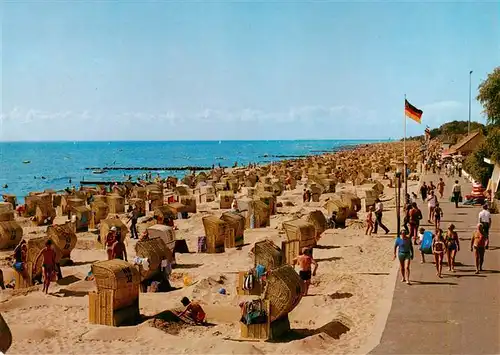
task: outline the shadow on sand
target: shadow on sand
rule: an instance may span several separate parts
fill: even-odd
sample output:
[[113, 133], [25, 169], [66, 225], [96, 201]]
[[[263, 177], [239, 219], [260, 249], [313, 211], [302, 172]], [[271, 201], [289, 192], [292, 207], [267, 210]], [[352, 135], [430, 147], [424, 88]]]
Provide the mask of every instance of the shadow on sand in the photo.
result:
[[323, 249], [327, 250], [332, 249], [341, 248], [341, 246], [331, 245], [318, 245], [313, 248], [318, 249]]
[[284, 343], [299, 340], [315, 335], [323, 333], [335, 339], [339, 339], [341, 335], [342, 335], [350, 331], [350, 327], [346, 325], [340, 320], [334, 320], [317, 329], [293, 329], [285, 335], [279, 339], [269, 341], [275, 343]]
[[335, 261], [342, 259], [342, 257], [337, 257], [333, 256], [335, 257], [322, 258], [314, 259], [318, 262]]

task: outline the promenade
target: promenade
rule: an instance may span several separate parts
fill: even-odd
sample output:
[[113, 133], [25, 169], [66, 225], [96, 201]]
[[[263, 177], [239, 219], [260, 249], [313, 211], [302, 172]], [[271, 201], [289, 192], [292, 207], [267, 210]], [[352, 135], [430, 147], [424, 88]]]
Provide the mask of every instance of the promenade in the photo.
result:
[[[449, 272], [446, 263], [443, 267], [443, 279], [437, 277], [432, 255], [426, 255], [426, 264], [420, 264], [420, 254], [417, 249], [411, 268], [411, 286], [400, 282], [399, 273], [391, 308], [380, 344], [373, 349], [369, 354], [500, 354], [500, 215], [493, 215], [493, 227], [490, 233], [490, 249], [486, 251], [484, 269], [479, 275], [474, 274], [475, 269], [473, 255], [470, 251], [470, 238], [477, 224], [480, 207], [461, 206], [457, 209], [449, 200], [454, 179], [436, 175], [423, 176], [424, 181], [437, 183], [440, 177], [444, 178], [446, 185], [444, 198], [439, 201], [444, 213], [441, 228], [445, 231], [451, 222], [455, 225], [460, 238], [461, 248], [456, 258], [457, 264], [456, 273]], [[433, 228], [427, 222], [428, 206], [420, 200], [419, 205], [424, 216], [423, 227], [427, 229]], [[462, 194], [469, 194], [471, 184], [459, 178], [462, 188]]]

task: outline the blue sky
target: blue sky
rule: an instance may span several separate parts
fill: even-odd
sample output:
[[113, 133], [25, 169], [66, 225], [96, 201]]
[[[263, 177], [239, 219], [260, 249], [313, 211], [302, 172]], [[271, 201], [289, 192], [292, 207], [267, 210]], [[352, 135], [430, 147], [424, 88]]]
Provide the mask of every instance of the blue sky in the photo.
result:
[[[2, 112], [0, 140], [163, 140], [192, 139], [289, 139], [394, 138], [402, 136], [404, 96], [424, 111], [422, 126], [408, 121], [408, 135], [420, 134], [427, 124], [432, 127], [453, 119], [467, 119], [468, 73], [472, 69], [473, 96], [478, 84], [500, 63], [500, 4], [491, 2], [396, 3], [278, 2], [203, 2], [107, 2], [93, 1], [73, 3], [54, 2], [4, 2], [2, 10]], [[479, 104], [473, 98], [472, 119], [484, 122]]]

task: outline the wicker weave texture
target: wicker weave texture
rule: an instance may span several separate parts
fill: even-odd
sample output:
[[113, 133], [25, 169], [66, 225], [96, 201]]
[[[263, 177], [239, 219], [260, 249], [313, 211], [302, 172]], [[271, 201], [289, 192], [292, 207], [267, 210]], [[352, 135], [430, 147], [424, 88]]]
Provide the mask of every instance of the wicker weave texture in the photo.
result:
[[22, 238], [23, 234], [23, 230], [21, 226], [17, 222], [13, 221], [7, 221], [3, 222], [0, 222], [0, 249], [6, 249], [14, 247], [19, 243]]
[[149, 270], [145, 270], [141, 269], [141, 276], [142, 280], [151, 278], [155, 272], [160, 269], [162, 260], [168, 260], [171, 264], [174, 260], [172, 250], [168, 248], [163, 239], [159, 238], [150, 238], [152, 239], [142, 240], [137, 242], [135, 246], [136, 256], [143, 258], [148, 258], [149, 264]]
[[311, 211], [307, 217], [307, 221], [313, 225], [314, 225], [316, 232], [316, 238], [319, 238], [322, 233], [326, 230], [327, 225], [327, 221], [325, 216], [322, 211], [317, 210], [315, 211]]
[[47, 227], [47, 235], [53, 242], [61, 251], [64, 258], [69, 258], [72, 250], [75, 248], [77, 241], [77, 237], [72, 228], [71, 223], [67, 223], [62, 225], [55, 225]]
[[303, 284], [301, 279], [292, 266], [286, 265], [273, 270], [268, 274], [263, 298], [269, 301], [271, 309], [270, 312], [270, 318], [271, 322], [289, 314], [299, 303], [302, 297], [303, 291]]
[[266, 270], [270, 270], [274, 269], [283, 265], [283, 257], [281, 249], [277, 246], [270, 240], [263, 240], [255, 243], [253, 250], [254, 256], [254, 265], [256, 266], [260, 264], [264, 266]]
[[208, 216], [204, 216], [202, 220], [207, 240], [207, 249], [208, 253], [220, 253], [225, 251], [225, 246], [224, 248], [226, 238], [229, 231], [229, 226], [226, 222], [213, 215]]
[[113, 309], [118, 309], [132, 305], [139, 298], [139, 291], [140, 275], [138, 269], [131, 264], [122, 260], [115, 259], [113, 260], [101, 261], [93, 264], [91, 268], [94, 276], [98, 291], [105, 290], [114, 290]]
[[238, 213], [234, 212], [226, 212], [222, 214], [221, 219], [227, 223], [234, 231], [235, 243], [236, 246], [239, 246], [243, 244], [244, 233], [245, 227], [245, 217]]

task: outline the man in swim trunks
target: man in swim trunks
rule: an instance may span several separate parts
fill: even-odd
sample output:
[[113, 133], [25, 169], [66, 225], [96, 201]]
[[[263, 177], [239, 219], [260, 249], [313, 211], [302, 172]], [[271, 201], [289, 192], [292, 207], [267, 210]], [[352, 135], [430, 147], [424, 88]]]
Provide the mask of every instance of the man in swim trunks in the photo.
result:
[[483, 271], [483, 267], [485, 251], [488, 245], [488, 240], [484, 234], [483, 225], [478, 223], [476, 231], [472, 235], [470, 249], [474, 254], [476, 270], [475, 274], [479, 274], [480, 271]]
[[190, 301], [187, 297], [183, 297], [181, 301], [181, 303], [187, 308], [177, 316], [181, 317], [185, 315], [186, 315], [194, 321], [195, 323], [200, 324], [204, 324], [206, 320], [206, 314], [200, 304], [196, 302], [192, 301]]
[[[302, 280], [303, 280], [304, 284], [304, 296], [307, 295], [311, 280], [311, 276], [315, 276], [318, 266], [317, 262], [312, 258], [312, 253], [310, 248], [303, 248], [302, 254], [293, 260], [294, 264], [298, 264], [300, 268], [299, 275]], [[311, 266], [314, 265], [314, 270], [311, 271]]]
[[48, 239], [46, 243], [44, 248], [41, 252], [41, 257], [43, 258], [42, 262], [42, 266], [44, 279], [42, 292], [48, 293], [48, 289], [54, 272], [55, 272], [56, 262], [56, 253], [52, 246], [52, 240]]

